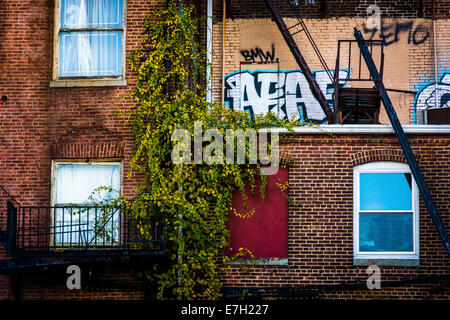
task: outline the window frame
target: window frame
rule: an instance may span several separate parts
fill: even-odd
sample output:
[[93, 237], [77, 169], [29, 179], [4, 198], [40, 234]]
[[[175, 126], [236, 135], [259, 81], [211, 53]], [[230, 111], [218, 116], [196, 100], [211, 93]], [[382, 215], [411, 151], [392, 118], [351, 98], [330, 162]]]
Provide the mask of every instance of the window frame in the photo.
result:
[[118, 76], [86, 76], [64, 77], [59, 77], [59, 67], [60, 47], [59, 38], [60, 33], [69, 30], [61, 28], [61, 4], [63, 0], [55, 0], [54, 23], [53, 50], [53, 63], [52, 80], [50, 83], [50, 87], [98, 87], [107, 86], [126, 86], [126, 78], [125, 74], [126, 70], [126, 19], [127, 15], [126, 10], [127, 7], [126, 0], [122, 0], [122, 27], [104, 28], [82, 28], [76, 30], [78, 31], [92, 31], [92, 29], [103, 31], [121, 31], [122, 35], [121, 50], [122, 50], [121, 65], [122, 74]]
[[51, 165], [51, 199], [50, 204], [52, 207], [56, 205], [55, 201], [56, 199], [56, 186], [57, 170], [57, 166], [61, 164], [70, 165], [115, 165], [119, 165], [119, 194], [122, 194], [123, 190], [123, 159], [53, 159]]
[[[50, 206], [53, 208], [58, 205], [55, 200], [56, 200], [56, 192], [57, 166], [61, 164], [71, 165], [69, 164], [78, 165], [119, 165], [119, 195], [123, 195], [123, 159], [112, 159], [55, 159], [51, 161], [51, 193]], [[50, 216], [50, 226], [53, 227], [55, 223], [55, 210], [52, 210]], [[53, 246], [55, 242], [54, 236], [50, 238], [50, 245]], [[73, 244], [64, 244], [64, 246], [70, 246]]]
[[[354, 167], [353, 196], [353, 244], [354, 260], [381, 260], [379, 264], [383, 264], [383, 261], [389, 261], [394, 265], [393, 261], [398, 260], [419, 260], [419, 240], [420, 236], [419, 229], [419, 196], [418, 189], [408, 165], [404, 163], [381, 161], [363, 164]], [[361, 252], [359, 249], [359, 218], [361, 210], [360, 209], [360, 173], [407, 173], [411, 174], [412, 188], [412, 207], [411, 207], [413, 223], [413, 251], [399, 252]], [[390, 213], [401, 212], [405, 210], [392, 210]], [[378, 212], [375, 210], [369, 210], [372, 212]]]

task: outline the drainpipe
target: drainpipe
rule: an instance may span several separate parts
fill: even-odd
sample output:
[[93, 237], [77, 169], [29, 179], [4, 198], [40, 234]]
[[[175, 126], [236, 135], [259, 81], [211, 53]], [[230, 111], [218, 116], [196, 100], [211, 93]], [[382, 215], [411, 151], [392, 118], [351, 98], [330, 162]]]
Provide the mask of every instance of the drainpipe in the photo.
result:
[[221, 78], [222, 84], [221, 91], [222, 89], [221, 96], [221, 106], [224, 106], [225, 90], [225, 57], [226, 37], [226, 0], [223, 0], [223, 15], [222, 19], [223, 23], [222, 38], [222, 73]]
[[[181, 286], [183, 272], [182, 265], [183, 261], [182, 256], [181, 256], [178, 251], [177, 255], [178, 261], [180, 268], [178, 271], [178, 286]], [[180, 169], [180, 173], [181, 177], [180, 176], [181, 180], [183, 176], [183, 164], [181, 161]], [[180, 224], [178, 232], [180, 237], [183, 235], [183, 229], [181, 225]], [[178, 189], [180, 192], [181, 193], [183, 189], [182, 184], [182, 182], [179, 182], [178, 185]], [[178, 215], [181, 221], [183, 219], [183, 215], [180, 211], [178, 214]]]
[[206, 43], [207, 56], [206, 58], [207, 62], [206, 75], [206, 87], [207, 91], [206, 96], [206, 102], [212, 102], [212, 78], [211, 74], [212, 52], [212, 31], [213, 25], [212, 21], [213, 7], [213, 0], [207, 0], [207, 10]]
[[437, 44], [436, 23], [436, 2], [437, 1], [433, 0], [433, 38], [434, 58], [434, 65], [435, 95], [435, 108], [439, 108], [438, 93], [438, 85], [437, 72], [438, 74], [437, 65]]

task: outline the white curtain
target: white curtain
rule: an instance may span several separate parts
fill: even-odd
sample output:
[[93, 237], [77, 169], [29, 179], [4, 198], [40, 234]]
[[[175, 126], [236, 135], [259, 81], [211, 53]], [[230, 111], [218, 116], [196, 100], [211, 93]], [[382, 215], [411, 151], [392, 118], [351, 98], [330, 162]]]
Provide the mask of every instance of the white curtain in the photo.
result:
[[[65, 164], [61, 164], [57, 166], [56, 189], [56, 204], [85, 204], [89, 202], [89, 196], [93, 193], [95, 189], [101, 186], [111, 187], [117, 191], [119, 188], [119, 165], [113, 165]], [[98, 201], [113, 195], [103, 192], [100, 198], [96, 199]]]
[[108, 31], [77, 31], [77, 29], [90, 28], [121, 28], [123, 24], [122, 11], [122, 0], [62, 0], [61, 13], [61, 29], [70, 29], [60, 33], [59, 37], [60, 47], [60, 76], [112, 76], [121, 74], [122, 45], [122, 33], [120, 30]]
[[[55, 244], [70, 244], [85, 245], [89, 244], [93, 245], [105, 242], [117, 241], [118, 237], [119, 218], [120, 210], [115, 211], [104, 228], [109, 237], [101, 237], [95, 234], [95, 220], [100, 218], [103, 212], [101, 208], [93, 209], [95, 208], [86, 209], [72, 208], [76, 205], [87, 205], [92, 204], [92, 198], [94, 198], [94, 202], [116, 198], [118, 194], [120, 186], [119, 165], [59, 164], [57, 168], [55, 188], [55, 206], [65, 206], [65, 208], [56, 208], [54, 218]], [[95, 192], [97, 188], [103, 186], [115, 190], [112, 192], [105, 190], [99, 192]]]

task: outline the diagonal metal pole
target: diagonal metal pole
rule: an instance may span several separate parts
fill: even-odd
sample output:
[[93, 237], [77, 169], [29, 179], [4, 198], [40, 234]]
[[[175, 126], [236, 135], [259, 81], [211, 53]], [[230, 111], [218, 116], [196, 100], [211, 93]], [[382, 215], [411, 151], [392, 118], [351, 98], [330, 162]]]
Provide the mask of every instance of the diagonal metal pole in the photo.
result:
[[[381, 81], [375, 81], [376, 86], [381, 92], [381, 99], [404, 154], [426, 206], [429, 213], [449, 256], [450, 256], [450, 245], [449, 238], [443, 223], [424, 178], [419, 165], [410, 146], [409, 142], [397, 116], [392, 103], [386, 90]], [[369, 70], [374, 80], [379, 80], [381, 77], [378, 71], [362, 35], [360, 31], [354, 28], [354, 35]]]

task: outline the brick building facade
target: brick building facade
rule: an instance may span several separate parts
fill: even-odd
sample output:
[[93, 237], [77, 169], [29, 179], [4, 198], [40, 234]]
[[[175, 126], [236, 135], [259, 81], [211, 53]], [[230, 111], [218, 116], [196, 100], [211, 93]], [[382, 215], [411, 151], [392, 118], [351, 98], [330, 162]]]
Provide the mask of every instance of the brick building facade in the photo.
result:
[[[113, 112], [128, 108], [134, 102], [127, 98], [117, 101], [132, 89], [135, 79], [125, 62], [123, 66], [126, 82], [106, 84], [71, 84], [59, 83], [52, 78], [54, 59], [55, 5], [61, 2], [51, 1], [20, 2], [12, 0], [2, 4], [0, 35], [1, 41], [0, 57], [2, 74], [0, 81], [1, 95], [6, 97], [2, 102], [1, 125], [0, 185], [23, 206], [49, 206], [51, 197], [52, 160], [71, 160], [89, 159], [107, 161], [114, 159], [121, 162], [121, 170], [125, 175], [128, 170], [133, 138], [125, 117]], [[65, 288], [65, 268], [54, 274], [62, 277], [55, 289], [50, 282], [39, 283], [42, 276], [33, 276], [28, 280], [25, 274], [20, 281], [24, 286], [14, 294], [13, 277], [1, 275], [0, 294], [3, 299], [12, 299], [16, 293], [24, 299], [52, 299], [71, 298], [97, 299], [108, 298], [131, 299], [143, 297], [143, 291], [132, 282], [130, 288], [136, 287], [137, 293], [129, 292], [130, 289], [101, 289], [103, 285], [93, 290], [70, 291]], [[143, 20], [153, 7], [162, 5], [160, 1], [129, 1], [123, 1], [126, 6], [126, 44], [122, 50], [125, 57], [136, 48], [144, 30]], [[118, 266], [119, 270], [106, 271], [106, 277], [122, 283], [128, 279], [137, 282], [126, 267]], [[122, 188], [123, 195], [132, 196], [136, 185], [134, 180], [124, 178]], [[2, 192], [1, 228], [6, 231], [6, 201], [11, 200]], [[3, 260], [7, 250], [2, 246], [0, 250]]]
[[[300, 128], [294, 136], [282, 143], [281, 154], [287, 158], [293, 158], [296, 163], [289, 168], [289, 196], [303, 204], [301, 208], [289, 206], [288, 229], [288, 260], [279, 265], [254, 265], [249, 273], [237, 267], [230, 268], [223, 276], [226, 286], [252, 289], [263, 286], [262, 294], [270, 294], [268, 287], [292, 286], [303, 288], [305, 296], [328, 298], [374, 299], [449, 299], [448, 278], [448, 257], [422, 201], [419, 208], [420, 219], [420, 264], [415, 266], [397, 266], [391, 261], [384, 264], [380, 261], [372, 260], [360, 265], [354, 258], [354, 168], [361, 165], [380, 162], [405, 163], [405, 158], [391, 129], [372, 128], [365, 132], [357, 128], [353, 131], [340, 127], [334, 127], [322, 132], [305, 128]], [[414, 153], [417, 157], [443, 219], [448, 229], [448, 198], [445, 194], [449, 187], [445, 172], [449, 164], [448, 156], [449, 132], [441, 134], [431, 128], [429, 132], [417, 130], [417, 126], [409, 126], [406, 130]], [[382, 276], [381, 290], [368, 290], [365, 284], [367, 277], [367, 264], [380, 264]], [[334, 136], [329, 136], [326, 132], [332, 132]]]
[[[153, 7], [160, 6], [163, 1], [123, 0], [123, 21], [116, 29], [104, 31], [123, 35], [122, 55], [115, 66], [122, 69], [119, 75], [97, 81], [90, 79], [64, 79], [59, 77], [57, 63], [63, 63], [56, 48], [62, 50], [58, 41], [61, 33], [70, 32], [61, 27], [59, 7], [63, 0], [22, 2], [6, 0], [0, 13], [0, 96], [0, 185], [23, 206], [51, 206], [55, 186], [52, 181], [55, 163], [93, 161], [120, 162], [121, 190], [124, 195], [132, 196], [138, 178], [127, 179], [124, 174], [128, 171], [133, 138], [125, 118], [113, 112], [133, 105], [129, 98], [119, 99], [132, 89], [135, 79], [124, 60], [137, 45], [143, 31], [143, 20]], [[309, 295], [326, 298], [449, 299], [449, 258], [423, 203], [419, 202], [416, 259], [407, 266], [393, 260], [381, 262], [382, 290], [370, 290], [359, 285], [367, 279], [367, 262], [377, 263], [376, 258], [364, 263], [354, 260], [354, 167], [370, 163], [384, 162], [405, 164], [405, 159], [391, 128], [383, 125], [343, 126], [323, 124], [324, 130], [333, 133], [334, 138], [321, 131], [301, 128], [282, 144], [282, 156], [296, 161], [289, 169], [289, 196], [303, 203], [303, 207], [288, 206], [286, 234], [288, 258], [261, 262], [246, 273], [237, 266], [231, 266], [229, 271], [221, 275], [228, 292], [245, 288], [267, 290], [282, 287], [300, 287]], [[449, 100], [445, 101], [450, 79], [445, 77], [450, 67], [449, 49], [450, 1], [436, 0], [436, 22], [433, 30], [432, 0], [376, 1], [381, 10], [382, 30], [364, 30], [366, 38], [383, 39], [389, 43], [386, 47], [384, 84], [389, 88], [392, 101], [406, 132], [442, 218], [446, 230], [450, 230], [450, 209], [448, 173], [450, 166], [450, 126], [426, 125], [420, 113], [434, 102], [432, 87], [436, 76], [442, 89], [438, 107], [445, 107]], [[230, 86], [223, 88], [223, 83], [247, 69], [252, 76], [275, 70], [285, 75], [299, 70], [263, 1], [227, 0], [225, 34], [223, 30], [223, 1], [213, 0], [212, 55], [212, 82], [213, 100], [230, 104], [234, 102]], [[65, 268], [51, 274], [42, 271], [0, 275], [0, 299], [142, 299], [153, 295], [127, 265], [102, 266], [90, 262], [86, 286], [81, 290], [67, 290]], [[364, 29], [369, 1], [316, 0], [313, 4], [299, 3], [303, 18], [330, 68], [334, 70], [338, 40], [353, 39], [353, 27]], [[305, 119], [323, 122], [318, 106], [308, 89], [300, 84]], [[319, 79], [322, 68], [302, 33], [294, 37], [310, 67]], [[0, 229], [7, 230], [6, 203], [10, 198], [3, 192], [0, 198]], [[292, 13], [284, 1], [275, 1], [287, 22], [295, 21]], [[199, 13], [206, 14], [208, 0], [199, 5]], [[379, 121], [386, 126], [390, 123], [383, 110]], [[0, 260], [6, 259], [6, 248], [0, 245]], [[244, 65], [250, 61], [271, 62], [265, 65]], [[260, 96], [256, 96], [257, 103], [266, 103]], [[208, 42], [206, 29], [202, 41]], [[435, 73], [434, 43], [437, 57]]]
[[[441, 79], [448, 71], [448, 51], [450, 47], [448, 41], [449, 5], [447, 1], [436, 1], [436, 19], [433, 27], [432, 1], [415, 1], [383, 2], [378, 3], [380, 18], [380, 30], [367, 25], [367, 17], [376, 11], [366, 11], [370, 4], [366, 1], [317, 1], [312, 5], [299, 0], [298, 10], [330, 70], [335, 70], [338, 40], [354, 40], [353, 29], [355, 27], [362, 31], [365, 39], [377, 39], [385, 41], [385, 60], [383, 80], [387, 89], [393, 89], [390, 95], [402, 124], [417, 124], [424, 123], [420, 114], [426, 108], [422, 101], [430, 96], [425, 92], [419, 97], [419, 93], [427, 86]], [[223, 31], [223, 1], [214, 1], [213, 52], [212, 85], [214, 98], [229, 104], [233, 93], [231, 83], [247, 69], [255, 75], [254, 71], [259, 69], [288, 72], [298, 70], [298, 66], [265, 5], [263, 1], [229, 1], [226, 8], [225, 35]], [[303, 31], [293, 35], [312, 72], [317, 71], [320, 76], [318, 83], [326, 87], [330, 82], [323, 74], [324, 69]], [[286, 1], [274, 1], [285, 18], [286, 26], [294, 26], [297, 22], [293, 10]], [[300, 100], [313, 115], [320, 107], [314, 102], [310, 102], [308, 97]], [[354, 75], [357, 71], [357, 61], [349, 67], [341, 63], [340, 69]], [[380, 116], [380, 122], [384, 124], [390, 123], [383, 110]], [[249, 62], [273, 62], [265, 66], [244, 64]], [[308, 119], [321, 122], [323, 118], [318, 115]], [[222, 88], [221, 77], [227, 78], [226, 87]], [[321, 16], [324, 4], [328, 9], [326, 16]], [[434, 46], [436, 46], [436, 66], [434, 60]], [[302, 90], [309, 92], [307, 83]], [[332, 99], [330, 94], [326, 99]], [[442, 92], [446, 90], [446, 84]]]

